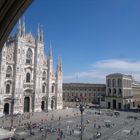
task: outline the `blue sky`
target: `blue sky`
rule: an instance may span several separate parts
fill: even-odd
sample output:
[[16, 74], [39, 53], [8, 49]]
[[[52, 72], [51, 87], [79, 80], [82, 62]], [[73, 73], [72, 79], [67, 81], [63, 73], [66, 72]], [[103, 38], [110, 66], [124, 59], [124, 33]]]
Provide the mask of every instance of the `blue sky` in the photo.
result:
[[31, 31], [35, 35], [37, 31], [37, 27], [38, 23], [42, 24], [44, 28], [45, 44], [45, 49], [46, 53], [48, 52], [50, 39], [51, 40], [53, 49], [54, 62], [56, 62], [59, 55], [61, 54], [63, 59], [63, 66], [64, 82], [82, 82], [105, 83], [105, 75], [114, 72], [120, 72], [134, 75], [135, 79], [140, 81], [140, 7], [140, 0], [35, 0], [25, 13], [26, 27], [27, 31]]

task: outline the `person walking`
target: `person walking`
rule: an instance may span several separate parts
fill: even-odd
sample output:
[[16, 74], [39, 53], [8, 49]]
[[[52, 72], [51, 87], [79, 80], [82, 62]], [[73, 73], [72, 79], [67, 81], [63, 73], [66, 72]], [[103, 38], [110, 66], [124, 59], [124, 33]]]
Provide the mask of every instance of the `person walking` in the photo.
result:
[[139, 135], [139, 131], [137, 131], [137, 137]]

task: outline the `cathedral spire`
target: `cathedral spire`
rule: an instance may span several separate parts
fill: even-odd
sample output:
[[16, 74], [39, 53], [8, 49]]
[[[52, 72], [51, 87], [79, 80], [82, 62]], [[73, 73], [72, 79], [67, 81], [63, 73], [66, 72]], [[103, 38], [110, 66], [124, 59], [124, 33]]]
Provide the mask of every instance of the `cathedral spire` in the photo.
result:
[[53, 72], [53, 64], [52, 51], [52, 47], [50, 42], [50, 48], [49, 52], [48, 63], [47, 62], [48, 66], [48, 73], [52, 74]]
[[58, 61], [56, 71], [57, 73], [59, 70], [59, 58], [58, 56]]
[[59, 61], [60, 70], [62, 73], [62, 56], [60, 56]]
[[57, 72], [62, 72], [62, 59], [61, 55], [58, 59], [57, 70]]
[[40, 41], [40, 25], [38, 24], [37, 36], [37, 40]]
[[37, 38], [37, 39], [39, 42], [43, 42], [43, 26], [39, 24], [38, 25]]
[[62, 90], [62, 86], [63, 80], [62, 82], [63, 77], [62, 72], [62, 60], [60, 56], [58, 59], [57, 69], [56, 74], [56, 79], [55, 84], [56, 82], [56, 88], [55, 86], [56, 90], [56, 103], [57, 107], [55, 108], [60, 109], [61, 109], [63, 105], [62, 98], [62, 92], [63, 94]]
[[49, 58], [52, 59], [52, 45], [50, 40], [50, 49], [49, 54]]
[[21, 20], [19, 19], [18, 23], [17, 32], [17, 36], [21, 36]]
[[43, 26], [42, 24], [40, 30], [41, 38], [41, 42], [43, 42]]

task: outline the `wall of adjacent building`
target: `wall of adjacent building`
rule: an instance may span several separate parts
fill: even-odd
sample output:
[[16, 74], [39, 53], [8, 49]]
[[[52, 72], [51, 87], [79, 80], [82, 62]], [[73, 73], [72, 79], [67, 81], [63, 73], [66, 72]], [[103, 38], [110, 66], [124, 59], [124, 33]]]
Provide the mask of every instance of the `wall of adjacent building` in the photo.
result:
[[140, 85], [137, 86], [133, 85], [132, 87], [132, 91], [133, 95], [132, 93], [133, 96], [131, 104], [131, 108], [133, 109], [140, 108]]
[[84, 97], [84, 100], [85, 104], [90, 105], [94, 104], [103, 105], [101, 106], [105, 107], [105, 90], [106, 92], [105, 85], [103, 84], [92, 84], [76, 83], [64, 83], [63, 86], [63, 96], [64, 106], [76, 106], [76, 103], [78, 106], [78, 100], [82, 97], [80, 96]]

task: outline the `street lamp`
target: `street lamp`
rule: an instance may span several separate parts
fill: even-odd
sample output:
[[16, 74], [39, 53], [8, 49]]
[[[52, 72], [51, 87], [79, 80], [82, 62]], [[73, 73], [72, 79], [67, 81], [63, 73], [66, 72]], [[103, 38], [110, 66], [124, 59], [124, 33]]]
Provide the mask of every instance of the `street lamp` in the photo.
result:
[[15, 100], [18, 100], [14, 98], [10, 98], [9, 100], [11, 101], [11, 121], [10, 132], [12, 130], [13, 124], [13, 119], [14, 115], [13, 117], [14, 110], [14, 106]]
[[35, 100], [35, 91], [33, 92], [32, 101], [32, 112], [34, 112], [34, 108]]
[[59, 137], [60, 135], [60, 123], [61, 117], [60, 115], [58, 121], [59, 119]]
[[14, 100], [16, 99], [12, 98], [11, 99], [11, 121], [10, 132], [12, 130], [13, 124], [13, 118], [14, 106]]
[[83, 140], [83, 118], [84, 106], [85, 105], [81, 104], [80, 105], [79, 109], [81, 113], [81, 137], [80, 135], [81, 140]]
[[79, 101], [79, 105], [80, 103], [79, 109], [81, 113], [81, 131], [80, 140], [83, 140], [83, 114], [85, 107], [84, 103], [84, 99], [81, 95], [81, 99]]

